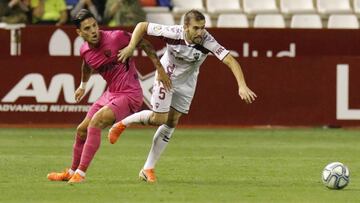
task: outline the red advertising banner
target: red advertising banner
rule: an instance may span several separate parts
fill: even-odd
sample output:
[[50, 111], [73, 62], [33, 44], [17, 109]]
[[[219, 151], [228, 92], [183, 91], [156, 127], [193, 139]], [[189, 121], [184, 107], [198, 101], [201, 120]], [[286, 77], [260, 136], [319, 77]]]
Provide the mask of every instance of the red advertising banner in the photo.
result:
[[[358, 126], [360, 122], [360, 67], [359, 48], [360, 37], [356, 30], [319, 30], [257, 29], [209, 29], [210, 33], [237, 58], [243, 69], [249, 86], [259, 97], [254, 103], [249, 105], [242, 102], [237, 92], [237, 84], [230, 70], [214, 56], [209, 56], [201, 68], [196, 92], [189, 115], [183, 117], [180, 124], [193, 125], [263, 125], [310, 126], [319, 125]], [[42, 27], [25, 27], [21, 33], [21, 56], [10, 56], [9, 51], [0, 49], [2, 76], [0, 92], [0, 124], [76, 124], [82, 120], [89, 106], [99, 97], [106, 87], [106, 83], [97, 75], [92, 75], [87, 95], [80, 104], [75, 103], [73, 94], [80, 82], [80, 68], [81, 60], [77, 53], [83, 40], [79, 39], [72, 27]], [[150, 89], [154, 78], [153, 69], [149, 60], [139, 49], [135, 57], [145, 97], [144, 109], [146, 108], [151, 94]], [[156, 38], [148, 38], [154, 43], [159, 55], [163, 53], [165, 44]]]
[[0, 58], [2, 57], [9, 56], [10, 54], [10, 32], [9, 30], [1, 29], [0, 30]]

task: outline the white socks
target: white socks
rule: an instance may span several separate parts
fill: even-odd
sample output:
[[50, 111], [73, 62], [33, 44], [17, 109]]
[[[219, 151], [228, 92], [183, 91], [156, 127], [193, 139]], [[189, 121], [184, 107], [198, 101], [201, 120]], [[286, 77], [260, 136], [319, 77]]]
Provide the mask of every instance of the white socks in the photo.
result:
[[[147, 159], [144, 166], [144, 169], [153, 169], [155, 166], [162, 153], [166, 147], [175, 129], [176, 128], [171, 128], [164, 124], [160, 126], [159, 126], [153, 138], [153, 141], [152, 146]], [[125, 126], [128, 126], [134, 123], [140, 123], [148, 126], [150, 118], [153, 112], [149, 110], [144, 110], [142, 111], [134, 114], [127, 117], [121, 121]]]
[[70, 168], [69, 170], [68, 168], [68, 172], [71, 176], [72, 175], [76, 172]]
[[86, 176], [86, 173], [79, 169], [75, 169], [77, 170], [75, 171], [71, 169], [68, 169], [68, 172], [71, 176], [75, 174], [76, 173], [80, 174], [83, 178], [84, 177]]
[[74, 172], [77, 173], [83, 177], [87, 176], [86, 175], [86, 173], [79, 169], [78, 169]]
[[175, 128], [171, 128], [164, 124], [157, 129], [157, 130], [154, 136], [152, 146], [150, 151], [146, 162], [144, 166], [144, 169], [152, 169], [154, 168], [156, 163], [160, 157], [161, 153], [163, 152], [167, 145], [170, 139], [173, 132], [174, 132]]
[[129, 126], [131, 124], [136, 123], [140, 123], [144, 125], [148, 125], [150, 117], [151, 116], [153, 112], [150, 110], [144, 110], [139, 112], [138, 112], [127, 117], [121, 121], [125, 126]]

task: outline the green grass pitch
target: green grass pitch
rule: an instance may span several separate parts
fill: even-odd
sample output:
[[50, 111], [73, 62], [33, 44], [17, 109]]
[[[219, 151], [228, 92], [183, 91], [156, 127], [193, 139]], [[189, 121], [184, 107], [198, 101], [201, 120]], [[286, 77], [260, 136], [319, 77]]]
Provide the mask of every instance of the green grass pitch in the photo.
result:
[[[177, 129], [156, 169], [158, 182], [152, 185], [138, 180], [138, 172], [143, 165], [150, 147], [155, 128], [137, 129], [127, 129], [116, 145], [109, 145], [105, 136], [107, 131], [103, 131], [101, 147], [87, 172], [86, 183], [72, 186], [62, 182], [49, 182], [46, 177], [48, 172], [62, 170], [71, 164], [71, 159], [74, 129], [4, 129], [0, 130], [0, 202], [105, 202], [199, 202], [203, 203], [214, 202], [301, 202], [360, 202], [360, 131], [341, 129], [332, 130], [318, 129]], [[329, 190], [321, 182], [321, 172], [326, 163], [339, 161], [348, 165], [351, 174], [350, 183], [343, 191]]]

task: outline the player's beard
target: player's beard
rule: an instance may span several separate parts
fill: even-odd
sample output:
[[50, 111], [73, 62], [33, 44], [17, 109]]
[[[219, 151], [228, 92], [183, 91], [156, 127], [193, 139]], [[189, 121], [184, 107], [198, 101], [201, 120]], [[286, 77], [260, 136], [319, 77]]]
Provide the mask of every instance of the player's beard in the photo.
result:
[[203, 40], [201, 36], [197, 36], [193, 38], [192, 42], [196, 44], [201, 44], [202, 40]]

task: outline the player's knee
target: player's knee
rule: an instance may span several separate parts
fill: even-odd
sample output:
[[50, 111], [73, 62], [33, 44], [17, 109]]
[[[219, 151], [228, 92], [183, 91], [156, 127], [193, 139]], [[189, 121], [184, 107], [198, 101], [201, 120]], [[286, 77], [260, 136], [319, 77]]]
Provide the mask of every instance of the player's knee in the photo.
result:
[[83, 126], [84, 125], [81, 125], [77, 126], [76, 132], [77, 130], [77, 135], [81, 137], [82, 138], [86, 138], [87, 132], [87, 127]]
[[154, 113], [150, 119], [150, 124], [153, 125], [159, 126], [166, 123], [168, 115], [167, 117], [167, 114], [158, 114]]
[[159, 126], [165, 123], [166, 121], [166, 119], [160, 118], [152, 120], [151, 124], [157, 126]]
[[96, 114], [95, 114], [93, 118], [91, 120], [89, 124], [90, 127], [93, 127], [103, 129], [109, 126], [113, 123], [115, 119], [111, 116], [105, 112], [100, 112]]
[[108, 126], [110, 123], [107, 119], [102, 116], [96, 116], [92, 118], [89, 124], [90, 127], [93, 127], [102, 129]]
[[98, 128], [102, 129], [108, 126], [109, 124], [110, 126], [110, 122], [106, 121], [108, 120], [100, 119], [92, 119], [90, 122], [89, 126], [92, 127]]

